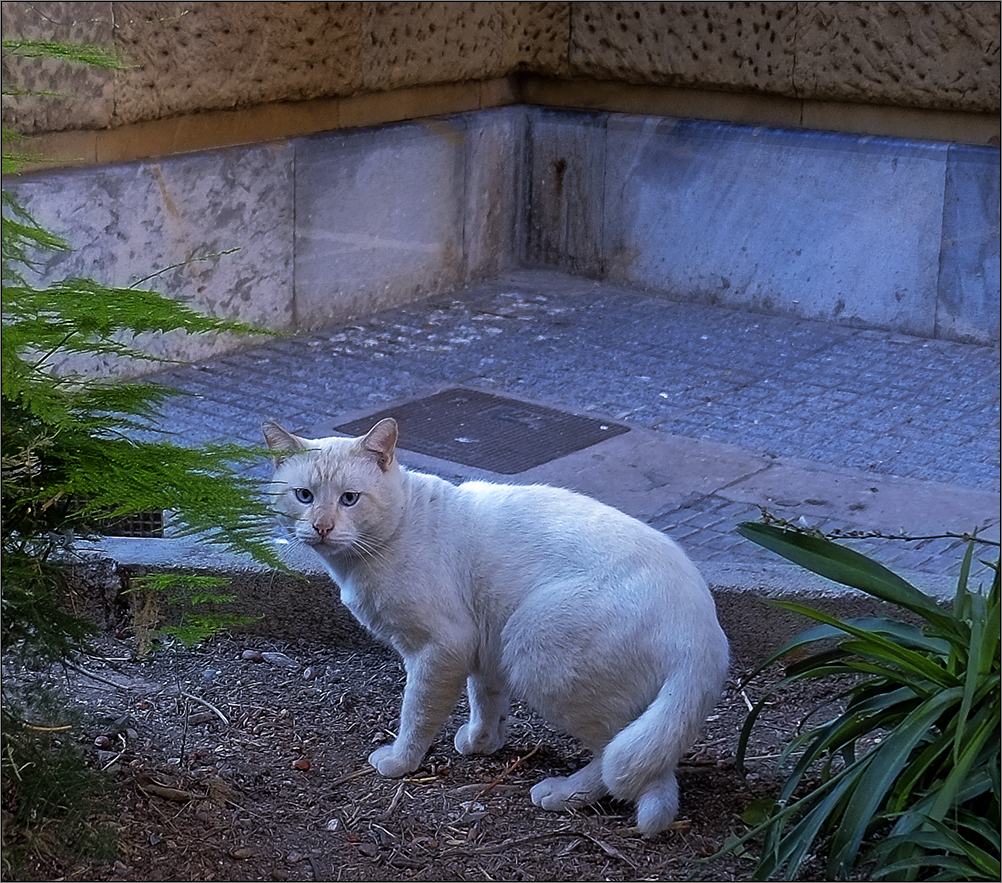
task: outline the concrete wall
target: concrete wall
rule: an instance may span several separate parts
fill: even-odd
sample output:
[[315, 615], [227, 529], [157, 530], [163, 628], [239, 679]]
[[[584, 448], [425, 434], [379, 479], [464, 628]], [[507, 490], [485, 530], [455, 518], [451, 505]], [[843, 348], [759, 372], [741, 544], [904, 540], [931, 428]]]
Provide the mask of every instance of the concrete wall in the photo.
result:
[[[237, 318], [280, 331], [308, 331], [524, 266], [543, 267], [634, 284], [676, 298], [955, 340], [991, 343], [999, 340], [999, 151], [994, 148], [672, 119], [535, 108], [520, 106], [113, 165], [35, 173], [9, 185], [40, 222], [69, 241], [74, 251], [49, 255], [38, 271], [44, 279], [86, 274], [123, 287], [169, 267], [148, 285], [188, 298], [212, 314]], [[148, 342], [155, 353], [190, 360], [236, 343], [167, 338]]]
[[4, 81], [87, 98], [4, 100], [4, 123], [44, 137], [35, 145], [42, 155], [65, 162], [117, 161], [522, 102], [940, 139], [998, 143], [1000, 9], [997, 3], [488, 2], [458, 3], [4, 2], [3, 34], [91, 42], [117, 47], [127, 62], [120, 72], [103, 72], [30, 59], [5, 58]]
[[626, 282], [668, 293], [671, 297], [924, 336], [989, 343], [999, 339], [999, 151], [993, 148], [673, 119], [541, 110], [530, 115], [525, 264]]
[[[40, 281], [86, 275], [123, 288], [158, 274], [143, 285], [191, 300], [203, 311], [278, 331], [305, 331], [456, 287], [468, 280], [497, 275], [515, 266], [521, 156], [526, 110], [503, 108], [493, 111], [112, 165], [38, 173], [5, 183], [38, 221], [67, 240], [72, 250], [41, 255], [35, 274]], [[143, 346], [154, 355], [189, 360], [240, 345], [240, 341], [169, 336], [149, 337]], [[89, 366], [89, 370], [117, 371], [114, 359]]]

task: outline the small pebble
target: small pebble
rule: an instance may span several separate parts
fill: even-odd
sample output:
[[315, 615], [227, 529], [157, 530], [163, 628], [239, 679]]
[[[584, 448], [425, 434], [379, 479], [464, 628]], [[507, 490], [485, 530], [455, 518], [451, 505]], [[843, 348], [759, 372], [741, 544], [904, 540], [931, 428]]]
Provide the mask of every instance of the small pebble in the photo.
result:
[[264, 652], [260, 654], [263, 660], [273, 665], [292, 668], [299, 668], [301, 663], [284, 654], [277, 652]]
[[244, 660], [256, 662], [260, 662], [264, 660], [264, 656], [260, 651], [249, 649], [241, 653], [241, 658]]
[[305, 758], [300, 758], [293, 763], [293, 767], [298, 770], [307, 771], [311, 769], [311, 763], [309, 759], [304, 757]]

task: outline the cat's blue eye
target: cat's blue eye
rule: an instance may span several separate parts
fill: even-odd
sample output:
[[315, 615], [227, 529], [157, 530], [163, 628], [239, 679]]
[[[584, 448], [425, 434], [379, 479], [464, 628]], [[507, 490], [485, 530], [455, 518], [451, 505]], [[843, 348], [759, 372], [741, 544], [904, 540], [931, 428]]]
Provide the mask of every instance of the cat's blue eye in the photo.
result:
[[360, 498], [361, 494], [357, 492], [346, 492], [341, 495], [340, 500], [341, 505], [348, 507], [354, 506]]
[[294, 493], [296, 498], [300, 503], [309, 504], [313, 502], [314, 496], [310, 490], [305, 488], [295, 488]]

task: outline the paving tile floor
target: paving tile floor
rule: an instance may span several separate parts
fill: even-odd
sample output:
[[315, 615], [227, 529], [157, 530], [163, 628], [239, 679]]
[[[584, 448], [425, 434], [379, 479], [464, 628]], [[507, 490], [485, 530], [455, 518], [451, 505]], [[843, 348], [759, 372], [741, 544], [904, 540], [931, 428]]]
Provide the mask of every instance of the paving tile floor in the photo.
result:
[[[154, 379], [193, 395], [174, 398], [165, 409], [164, 427], [186, 442], [227, 441], [258, 445], [261, 418], [275, 419], [297, 432], [322, 422], [372, 411], [458, 383], [501, 394], [509, 393], [555, 407], [583, 410], [663, 433], [734, 444], [755, 452], [871, 472], [998, 491], [1000, 466], [999, 349], [926, 339], [674, 301], [662, 295], [555, 273], [525, 271], [299, 337], [278, 337], [239, 352], [163, 372]], [[694, 514], [714, 512], [719, 501], [704, 498], [655, 521], [676, 536]], [[908, 548], [909, 561], [924, 570], [944, 547], [942, 540], [927, 553]], [[704, 534], [731, 535], [736, 512], [719, 532], [704, 526]], [[722, 538], [713, 554], [737, 554]]]
[[[649, 523], [678, 541], [690, 556], [697, 561], [734, 562], [776, 564], [776, 556], [744, 540], [734, 529], [742, 522], [760, 522], [763, 510], [760, 506], [733, 501], [719, 495], [710, 494], [694, 496], [657, 514]], [[967, 544], [962, 538], [939, 536], [909, 541], [884, 539], [876, 537], [860, 538], [840, 537], [837, 541], [873, 558], [897, 573], [911, 572], [943, 576], [957, 574]], [[845, 525], [832, 520], [812, 519], [800, 524], [829, 534], [846, 530]], [[990, 574], [976, 559], [972, 571], [972, 585], [990, 580]], [[984, 558], [998, 557], [997, 549], [992, 553], [986, 552], [987, 546], [980, 546], [977, 554]], [[785, 517], [797, 514], [772, 508], [771, 515]]]

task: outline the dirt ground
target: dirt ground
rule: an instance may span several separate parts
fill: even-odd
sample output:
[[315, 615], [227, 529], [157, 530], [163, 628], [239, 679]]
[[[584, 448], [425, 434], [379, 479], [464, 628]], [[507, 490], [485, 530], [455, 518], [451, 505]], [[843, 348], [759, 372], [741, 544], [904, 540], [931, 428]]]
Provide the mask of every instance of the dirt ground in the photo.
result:
[[820, 695], [801, 692], [771, 703], [756, 729], [747, 779], [737, 773], [734, 758], [740, 725], [772, 674], [767, 673], [739, 689], [744, 668], [736, 663], [722, 699], [680, 770], [681, 808], [673, 829], [647, 841], [631, 830], [631, 807], [610, 800], [574, 814], [545, 812], [530, 803], [529, 787], [548, 775], [570, 773], [586, 761], [586, 752], [519, 705], [513, 707], [508, 745], [492, 757], [461, 757], [450, 743], [463, 711], [459, 707], [419, 770], [404, 780], [383, 779], [366, 766], [366, 757], [378, 742], [392, 738], [404, 680], [402, 665], [393, 653], [360, 635], [356, 643], [340, 646], [223, 636], [195, 649], [165, 646], [143, 660], [134, 657], [131, 643], [107, 636], [55, 678], [84, 715], [76, 740], [84, 746], [94, 766], [106, 770], [113, 783], [101, 820], [116, 834], [117, 857], [101, 863], [67, 863], [55, 855], [40, 855], [31, 875], [47, 880], [302, 880], [745, 880], [754, 863], [731, 856], [709, 860], [732, 834], [746, 830], [740, 818], [750, 800], [776, 792], [775, 756]]

